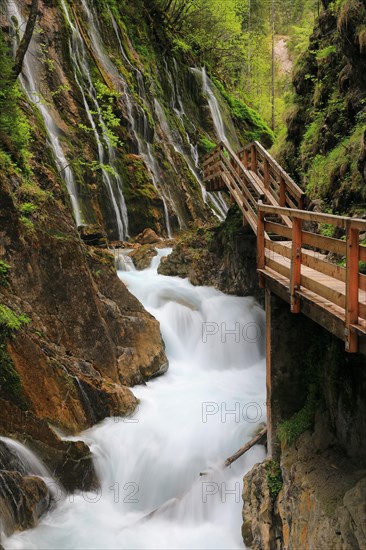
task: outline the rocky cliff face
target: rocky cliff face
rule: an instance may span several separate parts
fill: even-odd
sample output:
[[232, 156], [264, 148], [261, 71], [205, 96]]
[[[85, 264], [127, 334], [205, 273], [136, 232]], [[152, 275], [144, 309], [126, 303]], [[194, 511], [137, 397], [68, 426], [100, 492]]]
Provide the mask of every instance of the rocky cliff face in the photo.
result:
[[[40, 2], [37, 26], [23, 70], [22, 86], [27, 95], [27, 101], [39, 107], [39, 97], [43, 98], [40, 113], [51, 146], [50, 153], [56, 160], [60, 177], [66, 182], [78, 224], [100, 224], [112, 241], [135, 235], [149, 226], [161, 234], [167, 234], [195, 219], [210, 220], [222, 214], [225, 203], [205, 196], [202, 191], [200, 160], [219, 138], [207, 99], [208, 89], [216, 95], [226, 135], [236, 149], [239, 144], [228, 103], [201, 69], [192, 67], [195, 63], [193, 57], [179, 50], [165, 30], [162, 22], [151, 16], [148, 3], [141, 0], [120, 5], [100, 0], [80, 0], [71, 2]], [[15, 0], [3, 19], [2, 26], [10, 44], [18, 41], [25, 25], [27, 6]], [[269, 138], [270, 132], [260, 120], [250, 119], [244, 122], [236, 121], [242, 140], [250, 136]]]
[[238, 206], [233, 206], [229, 211], [225, 222], [217, 225], [205, 226], [182, 234], [169, 257], [163, 258], [158, 270], [160, 274], [174, 276], [187, 277], [192, 284], [213, 286], [224, 293], [242, 296], [255, 296], [259, 302], [263, 302], [263, 294], [258, 285], [258, 278], [256, 268], [256, 257], [257, 251], [256, 238], [251, 229], [243, 226], [243, 218]]
[[293, 82], [295, 91], [294, 102], [289, 111], [287, 119], [287, 140], [280, 154], [281, 161], [287, 164], [290, 173], [297, 174], [299, 182], [303, 184], [311, 198], [324, 200], [324, 207], [340, 213], [363, 215], [365, 199], [365, 160], [364, 141], [366, 84], [365, 41], [366, 3], [362, 0], [341, 0], [335, 3], [324, 0], [321, 4], [320, 14], [307, 50], [298, 61], [293, 73]]
[[[313, 337], [315, 327], [309, 319], [299, 319], [293, 322], [291, 330], [294, 341], [283, 346], [282, 353], [287, 356], [281, 373], [281, 361], [276, 361], [275, 377], [282, 379], [282, 387], [272, 386], [272, 399], [276, 421], [274, 429], [281, 449], [275, 449], [274, 458], [256, 466], [244, 477], [243, 494], [243, 537], [247, 545], [254, 549], [260, 549], [331, 548], [353, 550], [364, 548], [366, 543], [365, 525], [366, 521], [365, 501], [366, 497], [366, 480], [365, 473], [366, 457], [363, 442], [366, 433], [364, 392], [366, 379], [364, 370], [365, 358], [360, 355], [346, 355], [341, 342], [317, 326], [317, 337]], [[293, 357], [291, 376], [298, 379], [298, 384], [284, 383], [289, 374], [286, 370]], [[302, 351], [297, 343], [302, 339], [307, 342], [307, 349]], [[295, 395], [299, 404], [288, 408]], [[277, 342], [276, 350], [280, 353], [281, 343]]]

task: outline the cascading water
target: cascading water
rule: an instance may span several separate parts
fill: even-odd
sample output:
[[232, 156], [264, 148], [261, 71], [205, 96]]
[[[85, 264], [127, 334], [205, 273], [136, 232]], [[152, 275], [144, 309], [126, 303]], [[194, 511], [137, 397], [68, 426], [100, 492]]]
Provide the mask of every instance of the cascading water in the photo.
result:
[[187, 280], [157, 275], [157, 265], [167, 250], [159, 250], [149, 270], [120, 272], [120, 277], [153, 315], [159, 319], [170, 365], [168, 372], [162, 377], [151, 381], [144, 387], [135, 387], [134, 391], [140, 400], [139, 408], [131, 418], [110, 418], [84, 433], [82, 437], [91, 447], [101, 485], [96, 493], [75, 494], [60, 501], [55, 509], [47, 514], [36, 529], [16, 534], [3, 542], [5, 549], [80, 549], [84, 548], [133, 549], [179, 548], [184, 549], [238, 549], [243, 547], [240, 531], [241, 519], [241, 477], [254, 463], [264, 459], [264, 447], [256, 446], [227, 469], [222, 469], [223, 461], [249, 439], [265, 416], [265, 384], [263, 312], [251, 298], [229, 297], [209, 287], [193, 287]]
[[[115, 217], [119, 240], [125, 240], [128, 236], [128, 215], [123, 193], [123, 183], [115, 164], [115, 151], [111, 145], [106, 126], [104, 122], [96, 91], [91, 76], [87, 52], [77, 24], [72, 19], [64, 0], [61, 1], [63, 10], [71, 31], [71, 38], [69, 42], [69, 49], [74, 71], [74, 77], [82, 96], [84, 107], [96, 141], [98, 152], [99, 164], [102, 173], [103, 181], [108, 191]], [[98, 55], [108, 68], [111, 64], [108, 58], [104, 55], [99, 42], [96, 37], [96, 30], [92, 25], [90, 33]], [[90, 23], [91, 17], [87, 5], [82, 2]], [[114, 168], [113, 174], [108, 167]]]
[[[22, 467], [22, 473], [26, 475], [32, 475], [40, 477], [46, 484], [49, 488], [51, 493], [55, 496], [61, 490], [59, 486], [52, 477], [51, 473], [38, 457], [24, 445], [17, 441], [6, 437], [1, 436], [0, 441], [4, 443], [6, 447], [19, 461]], [[1, 461], [1, 450], [0, 452], [0, 463]]]
[[[192, 145], [188, 132], [186, 132], [186, 139], [189, 146], [189, 155], [185, 150], [185, 146], [179, 133], [179, 140], [174, 138], [170, 130], [169, 125], [162, 107], [159, 102], [155, 98], [155, 110], [162, 128], [174, 150], [183, 157], [190, 171], [200, 186], [203, 200], [221, 220], [225, 219], [228, 208], [221, 196], [208, 195], [203, 184], [199, 160], [197, 146]], [[186, 116], [182, 97], [179, 91], [178, 80], [178, 71], [176, 59], [173, 60], [174, 72], [174, 79], [167, 62], [164, 58], [165, 69], [171, 89], [171, 106], [179, 120], [183, 128], [185, 127], [184, 117]]]
[[[138, 112], [134, 105], [131, 92], [127, 83], [124, 81], [124, 98], [126, 102], [128, 118], [132, 132], [136, 141], [139, 155], [143, 160], [150, 174], [151, 179], [154, 186], [163, 203], [166, 228], [168, 237], [172, 238], [171, 226], [168, 207], [168, 201], [165, 195], [158, 185], [160, 177], [158, 166], [152, 151], [151, 133], [147, 116], [146, 111], [151, 110], [147, 100], [147, 96], [143, 77], [141, 71], [131, 63], [123, 47], [122, 41], [117, 23], [110, 9], [109, 13], [122, 57], [130, 68], [135, 72], [138, 85], [139, 96], [145, 108], [140, 108]], [[142, 124], [137, 123], [139, 120], [142, 120]], [[169, 201], [172, 203], [170, 196]], [[178, 216], [179, 223], [182, 225], [180, 221]]]
[[[22, 72], [20, 76], [20, 82], [30, 102], [34, 103], [41, 113], [48, 137], [48, 143], [52, 150], [60, 176], [64, 179], [69, 193], [76, 225], [79, 226], [83, 223], [83, 215], [76, 184], [69, 162], [66, 158], [60, 139], [60, 131], [55, 122], [50, 110], [48, 103], [43, 99], [38, 84], [36, 61], [37, 57], [35, 53], [34, 40], [32, 40], [24, 59]], [[26, 21], [15, 1], [7, 3], [8, 18], [12, 25], [15, 33], [14, 47], [15, 49], [24, 32], [26, 25]], [[14, 19], [17, 23], [17, 27], [14, 26]]]
[[228, 139], [226, 135], [225, 129], [218, 101], [213, 91], [210, 79], [208, 77], [205, 66], [202, 70], [203, 92], [207, 97], [208, 102], [215, 127], [219, 139], [225, 143], [228, 143]]

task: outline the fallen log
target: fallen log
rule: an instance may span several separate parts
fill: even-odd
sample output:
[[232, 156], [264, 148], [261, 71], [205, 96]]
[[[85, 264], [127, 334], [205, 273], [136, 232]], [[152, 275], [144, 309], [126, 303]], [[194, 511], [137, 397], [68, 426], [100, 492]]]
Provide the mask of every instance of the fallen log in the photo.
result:
[[226, 459], [225, 464], [224, 462], [224, 467], [228, 467], [229, 466], [235, 461], [239, 458], [255, 445], [258, 443], [266, 436], [267, 432], [267, 427], [265, 427], [254, 437], [247, 443], [242, 447], [233, 455]]

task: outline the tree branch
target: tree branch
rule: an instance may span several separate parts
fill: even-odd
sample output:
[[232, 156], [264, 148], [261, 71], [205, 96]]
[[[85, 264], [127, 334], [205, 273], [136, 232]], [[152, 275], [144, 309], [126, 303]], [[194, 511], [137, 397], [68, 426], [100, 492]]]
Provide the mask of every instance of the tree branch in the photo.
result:
[[15, 56], [14, 73], [15, 79], [18, 77], [22, 70], [23, 62], [31, 40], [35, 26], [37, 18], [38, 12], [38, 6], [39, 0], [32, 0], [31, 8], [25, 31], [23, 36], [21, 40]]

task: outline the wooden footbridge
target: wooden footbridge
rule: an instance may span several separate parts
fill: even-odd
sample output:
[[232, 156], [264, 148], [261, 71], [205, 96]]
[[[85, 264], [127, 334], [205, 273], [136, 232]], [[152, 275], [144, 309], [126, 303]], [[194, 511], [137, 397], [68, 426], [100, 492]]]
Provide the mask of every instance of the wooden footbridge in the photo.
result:
[[[352, 353], [366, 350], [366, 276], [360, 272], [361, 262], [366, 262], [366, 246], [360, 245], [360, 233], [366, 233], [366, 220], [332, 215], [305, 210], [305, 193], [258, 142], [253, 142], [236, 154], [227, 143], [221, 143], [205, 158], [204, 165], [205, 186], [208, 192], [228, 191], [243, 213], [244, 224], [248, 224], [257, 236], [257, 267], [261, 283], [290, 304], [292, 313], [303, 313], [335, 335], [345, 341], [346, 350]], [[326, 231], [333, 227], [338, 238], [326, 236]]]

